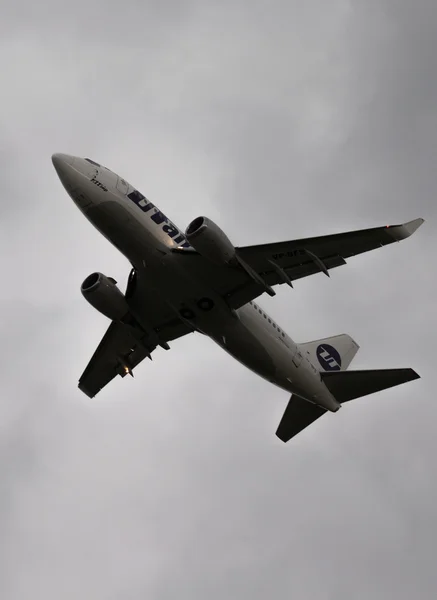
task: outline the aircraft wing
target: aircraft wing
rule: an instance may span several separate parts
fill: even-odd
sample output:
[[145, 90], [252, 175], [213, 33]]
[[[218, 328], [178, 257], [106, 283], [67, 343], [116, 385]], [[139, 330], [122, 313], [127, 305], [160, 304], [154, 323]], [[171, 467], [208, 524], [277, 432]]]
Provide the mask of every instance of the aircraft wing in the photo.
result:
[[159, 344], [169, 348], [166, 343], [194, 331], [189, 326], [180, 320], [152, 293], [146, 289], [146, 283], [141, 276], [132, 271], [126, 291], [126, 297], [135, 310], [141, 307], [142, 314], [147, 316], [147, 332], [134, 325], [127, 325], [115, 322], [111, 323], [79, 380], [79, 387], [88, 397], [93, 397], [117, 375], [124, 377], [132, 371], [144, 358], [149, 357]]
[[[402, 240], [412, 235], [424, 221], [419, 218], [404, 224], [379, 227], [323, 236], [267, 244], [239, 247], [235, 248], [238, 255], [269, 287], [284, 283], [290, 283], [295, 280], [321, 272], [328, 274], [331, 269], [345, 264], [347, 258]], [[262, 294], [267, 289], [255, 281], [243, 268], [221, 267], [213, 268], [203, 260], [198, 260], [198, 268], [203, 272], [198, 274], [227, 299], [232, 308], [238, 308]], [[186, 254], [188, 260], [191, 255], [194, 264], [195, 256], [202, 259], [196, 252], [181, 250], [179, 254]]]

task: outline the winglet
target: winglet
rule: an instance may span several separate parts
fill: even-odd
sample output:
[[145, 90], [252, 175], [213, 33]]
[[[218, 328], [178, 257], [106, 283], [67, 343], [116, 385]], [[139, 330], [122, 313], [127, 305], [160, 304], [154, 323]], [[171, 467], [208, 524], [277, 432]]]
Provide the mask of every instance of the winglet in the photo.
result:
[[404, 224], [392, 226], [387, 226], [388, 233], [395, 239], [399, 241], [408, 237], [412, 235], [424, 222], [424, 218], [418, 218]]

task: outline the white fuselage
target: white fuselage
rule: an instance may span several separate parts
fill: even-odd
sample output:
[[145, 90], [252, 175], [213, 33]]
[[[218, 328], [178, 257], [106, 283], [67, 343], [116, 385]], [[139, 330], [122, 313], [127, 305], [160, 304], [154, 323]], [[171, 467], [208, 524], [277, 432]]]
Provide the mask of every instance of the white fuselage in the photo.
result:
[[[173, 248], [189, 248], [184, 234], [149, 201], [127, 182], [108, 169], [89, 160], [57, 153], [52, 159], [64, 187], [80, 209], [96, 228], [125, 255], [136, 269], [147, 269], [149, 281], [154, 293], [174, 311], [175, 315], [193, 325], [191, 315], [195, 312], [195, 328], [212, 339], [240, 362], [264, 378], [283, 389], [296, 394], [329, 410], [336, 411], [340, 406], [324, 384], [318, 370], [307, 354], [303, 355], [298, 346], [254, 301], [236, 310], [231, 309], [222, 297], [196, 278], [189, 268], [190, 261], [183, 262]], [[205, 297], [212, 299], [215, 304], [211, 310], [199, 311], [196, 302]]]

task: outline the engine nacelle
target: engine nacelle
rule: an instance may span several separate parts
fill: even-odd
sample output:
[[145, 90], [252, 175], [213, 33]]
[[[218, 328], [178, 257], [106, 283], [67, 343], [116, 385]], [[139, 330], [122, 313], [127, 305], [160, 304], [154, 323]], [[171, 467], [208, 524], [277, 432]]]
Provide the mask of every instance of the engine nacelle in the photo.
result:
[[185, 234], [188, 241], [194, 249], [208, 260], [218, 265], [228, 264], [236, 261], [236, 251], [234, 246], [222, 230], [212, 221], [206, 217], [200, 216], [193, 220], [187, 228]]
[[115, 280], [106, 276], [99, 272], [95, 272], [88, 276], [83, 282], [81, 286], [81, 292], [85, 299], [97, 310], [111, 320], [120, 321], [129, 313], [129, 307], [125, 297], [116, 284]]

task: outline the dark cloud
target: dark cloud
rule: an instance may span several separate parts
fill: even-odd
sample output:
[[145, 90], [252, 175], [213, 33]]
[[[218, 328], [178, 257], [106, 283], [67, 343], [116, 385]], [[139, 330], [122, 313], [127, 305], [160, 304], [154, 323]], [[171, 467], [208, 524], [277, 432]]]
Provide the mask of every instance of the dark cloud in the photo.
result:
[[[17, 1], [2, 7], [0, 62], [2, 68], [0, 262], [3, 276], [1, 338], [0, 595], [8, 600], [66, 598], [112, 599], [222, 597], [255, 598], [294, 596], [304, 599], [375, 598], [435, 598], [437, 583], [433, 562], [436, 528], [434, 364], [435, 310], [434, 163], [437, 119], [434, 69], [436, 9], [431, 2], [279, 2], [87, 3], [34, 5]], [[420, 381], [351, 403], [335, 415], [326, 416], [286, 446], [273, 435], [287, 400], [284, 393], [256, 377], [203, 337], [189, 336], [139, 368], [135, 380], [117, 380], [92, 402], [76, 390], [77, 379], [107, 326], [105, 320], [80, 299], [79, 284], [95, 268], [114, 276], [123, 286], [130, 266], [85, 220], [62, 189], [49, 159], [56, 150], [94, 157], [132, 181], [183, 227], [198, 214], [209, 214], [238, 245], [307, 236], [425, 217], [427, 223], [408, 241], [352, 260], [329, 279], [318, 275], [261, 302], [298, 342], [347, 331], [361, 344], [355, 367], [414, 366], [423, 377]]]

